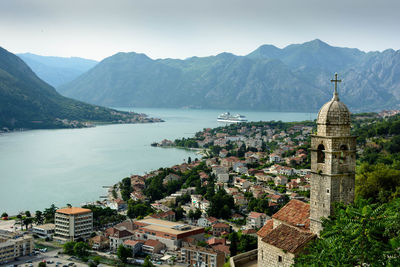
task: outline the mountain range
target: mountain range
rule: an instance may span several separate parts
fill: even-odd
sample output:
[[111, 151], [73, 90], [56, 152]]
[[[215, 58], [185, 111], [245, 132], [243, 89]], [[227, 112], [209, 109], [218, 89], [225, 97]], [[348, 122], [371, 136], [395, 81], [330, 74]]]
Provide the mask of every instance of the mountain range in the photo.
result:
[[370, 111], [395, 108], [399, 108], [400, 92], [400, 51], [389, 49], [382, 52], [364, 52], [357, 49], [334, 47], [317, 39], [303, 44], [294, 44], [281, 49], [271, 45], [264, 45], [247, 55], [241, 56], [225, 53], [207, 57], [192, 57], [184, 60], [176, 59], [152, 59], [145, 55], [133, 52], [116, 54], [103, 60], [92, 68], [74, 80], [56, 88], [61, 94], [90, 103], [118, 107], [146, 107], [207, 108], [276, 111], [316, 112], [320, 106], [332, 97], [333, 87], [330, 81], [336, 72], [343, 81], [339, 86], [339, 95], [343, 102], [347, 104], [352, 111]]
[[36, 74], [40, 78], [47, 83], [55, 87], [62, 85], [73, 80], [96, 65], [98, 62], [93, 60], [75, 57], [65, 58], [66, 57], [43, 56], [33, 54], [29, 53], [24, 53], [22, 54], [17, 54]]
[[87, 125], [87, 123], [114, 123], [127, 122], [152, 121], [148, 118], [145, 118], [142, 114], [138, 114], [131, 112], [122, 112], [106, 108], [85, 103], [62, 96], [51, 86], [43, 81], [17, 56], [0, 47], [0, 131], [6, 130], [23, 128], [28, 129], [51, 128], [62, 128], [81, 127]]

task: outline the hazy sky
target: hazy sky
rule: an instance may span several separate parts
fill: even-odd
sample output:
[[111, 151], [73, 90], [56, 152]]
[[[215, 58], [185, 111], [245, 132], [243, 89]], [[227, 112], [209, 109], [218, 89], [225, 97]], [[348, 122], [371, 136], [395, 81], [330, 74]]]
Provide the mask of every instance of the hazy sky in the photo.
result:
[[332, 45], [346, 47], [355, 47], [365, 51], [383, 50], [389, 48], [400, 49], [400, 0], [339, 0], [335, 1], [315, 0], [141, 0], [0, 0], [0, 46], [14, 53], [30, 52], [42, 55], [65, 56], [76, 56], [100, 60], [120, 51], [132, 51], [144, 53], [153, 58], [181, 58], [214, 55], [224, 51], [240, 55], [246, 54], [263, 44], [273, 44], [281, 48], [292, 43], [301, 43], [318, 38]]

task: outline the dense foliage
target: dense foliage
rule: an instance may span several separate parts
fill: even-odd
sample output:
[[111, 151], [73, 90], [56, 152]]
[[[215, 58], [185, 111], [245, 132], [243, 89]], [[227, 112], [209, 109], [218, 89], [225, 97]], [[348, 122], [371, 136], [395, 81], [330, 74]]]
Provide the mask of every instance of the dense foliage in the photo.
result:
[[93, 225], [95, 229], [99, 229], [99, 228], [107, 226], [107, 225], [117, 223], [122, 221], [125, 220], [126, 216], [120, 214], [119, 215], [117, 211], [112, 209], [108, 207], [105, 208], [93, 205], [86, 205], [81, 207], [89, 209], [93, 212]]
[[[196, 187], [197, 193], [201, 194], [206, 188], [202, 188], [200, 179], [199, 172], [204, 171], [209, 172], [204, 162], [201, 162], [199, 165], [185, 172], [175, 171], [171, 169], [167, 168], [159, 170], [157, 175], [146, 180], [146, 187], [144, 191], [144, 194], [149, 197], [151, 201], [158, 200], [177, 191], [182, 188]], [[164, 178], [171, 173], [176, 174], [181, 178], [176, 181], [169, 181], [167, 184], [163, 183]]]
[[235, 208], [234, 201], [233, 197], [224, 190], [220, 189], [221, 190], [218, 190], [216, 194], [210, 198], [210, 207], [207, 212], [209, 216], [212, 216], [218, 218], [228, 219], [230, 218], [232, 214], [232, 210]]
[[356, 194], [357, 198], [363, 198], [382, 203], [386, 202], [400, 195], [400, 116], [396, 115], [385, 119], [381, 118], [372, 118], [363, 120], [355, 121], [353, 133], [359, 136], [357, 140], [361, 149], [358, 162], [356, 180]]
[[400, 115], [387, 118], [380, 118], [373, 114], [366, 114], [360, 118], [354, 120], [352, 133], [359, 136], [357, 140], [359, 152], [356, 173], [356, 203], [346, 206], [339, 204], [335, 207], [334, 215], [323, 221], [324, 228], [319, 239], [311, 243], [302, 255], [296, 259], [296, 266], [400, 266], [400, 260], [400, 133]]
[[296, 266], [400, 266], [400, 199], [396, 199], [384, 204], [376, 203], [369, 203], [364, 200], [359, 200], [355, 204], [347, 206], [339, 205], [335, 208], [335, 215], [328, 219], [324, 220], [323, 225], [324, 229], [321, 233], [321, 238], [310, 244], [304, 253], [300, 257], [296, 258]]
[[154, 212], [149, 202], [135, 201], [134, 201], [131, 199], [129, 199], [128, 203], [127, 216], [132, 219], [135, 218], [140, 217], [144, 217]]

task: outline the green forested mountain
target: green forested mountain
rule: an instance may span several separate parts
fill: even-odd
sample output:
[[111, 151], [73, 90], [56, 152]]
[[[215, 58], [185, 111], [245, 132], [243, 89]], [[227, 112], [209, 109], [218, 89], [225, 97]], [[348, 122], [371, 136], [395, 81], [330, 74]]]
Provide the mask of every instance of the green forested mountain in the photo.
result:
[[330, 80], [337, 71], [343, 81], [340, 87], [340, 95], [345, 103], [354, 111], [375, 110], [398, 107], [400, 96], [400, 51], [390, 50], [366, 53], [356, 49], [333, 47], [319, 40], [315, 40], [302, 44], [290, 45], [282, 49], [269, 45], [263, 45], [245, 57], [226, 53], [202, 58], [194, 57], [183, 60], [173, 59], [152, 59], [143, 54], [131, 53], [119, 53], [104, 60], [72, 82], [58, 88], [62, 94], [91, 103], [113, 106], [218, 108], [225, 109], [248, 109], [278, 111], [316, 111], [331, 95], [333, 90]]
[[37, 76], [47, 83], [55, 87], [65, 84], [73, 80], [83, 73], [87, 71], [97, 64], [97, 61], [75, 57], [67, 58], [62, 57], [42, 56], [29, 53], [18, 54], [18, 56], [34, 71]]
[[9, 129], [22, 128], [26, 128], [30, 129], [43, 128], [80, 127], [82, 122], [112, 122], [133, 121], [138, 120], [139, 115], [134, 113], [121, 112], [110, 109], [84, 103], [61, 96], [55, 89], [37, 77], [32, 71], [20, 58], [0, 47], [0, 130], [5, 127]]

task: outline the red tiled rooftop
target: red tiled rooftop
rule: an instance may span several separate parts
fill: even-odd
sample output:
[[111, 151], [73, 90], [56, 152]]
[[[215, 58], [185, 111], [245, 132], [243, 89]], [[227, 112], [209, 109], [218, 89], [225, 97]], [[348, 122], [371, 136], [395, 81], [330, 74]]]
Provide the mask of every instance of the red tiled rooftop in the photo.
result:
[[263, 213], [254, 212], [250, 212], [250, 215], [249, 213], [248, 217], [253, 218], [257, 218], [261, 216], [265, 216], [265, 214]]
[[244, 230], [243, 229], [242, 234], [248, 235], [257, 233], [257, 230], [255, 229], [246, 229], [248, 230]]
[[290, 225], [301, 227], [304, 229], [309, 229], [310, 225], [310, 219], [309, 221], [310, 211], [310, 205], [301, 201], [293, 199], [272, 216], [273, 219], [276, 219], [284, 222]]
[[257, 235], [261, 237], [262, 238], [266, 236], [273, 228], [273, 220], [271, 219], [269, 220], [268, 220], [264, 226], [257, 232]]
[[230, 226], [228, 224], [224, 223], [217, 223], [212, 226], [214, 228], [229, 228]]
[[317, 236], [313, 233], [302, 231], [294, 227], [288, 226], [284, 224], [280, 224], [279, 226], [272, 230], [267, 233], [265, 237], [262, 238], [262, 241], [286, 251], [296, 254], [303, 246], [311, 240]]
[[144, 243], [143, 241], [139, 240], [126, 240], [123, 242], [125, 245], [134, 246], [139, 243]]
[[150, 240], [148, 240], [143, 244], [146, 246], [154, 247], [158, 245], [158, 244], [162, 244], [160, 241], [156, 240], [148, 239]]
[[217, 252], [222, 252], [226, 254], [226, 255], [230, 255], [230, 250], [229, 246], [221, 244], [216, 245], [212, 246], [212, 249]]

